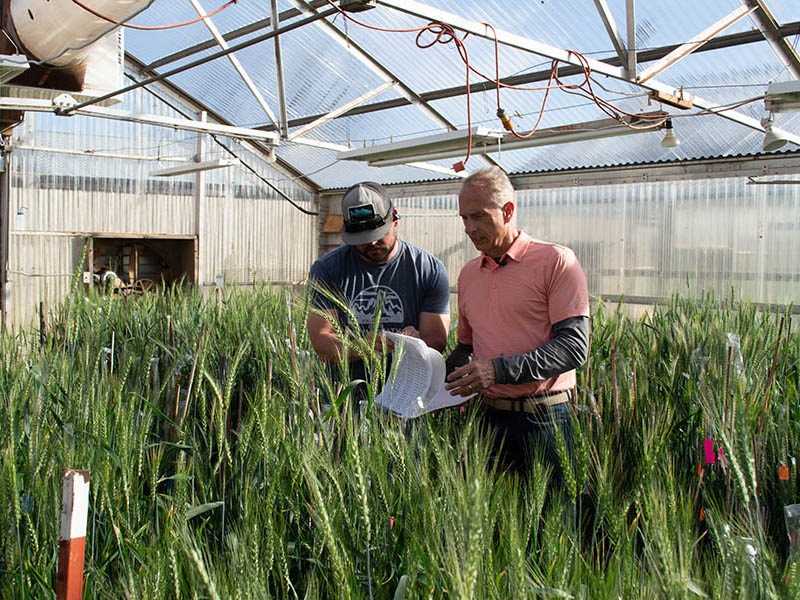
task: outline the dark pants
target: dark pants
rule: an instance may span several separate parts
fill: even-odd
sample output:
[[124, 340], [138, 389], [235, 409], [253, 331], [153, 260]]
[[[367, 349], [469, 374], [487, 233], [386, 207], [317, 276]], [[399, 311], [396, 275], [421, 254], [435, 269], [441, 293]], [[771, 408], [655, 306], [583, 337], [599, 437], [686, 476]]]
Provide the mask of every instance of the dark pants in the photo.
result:
[[564, 438], [570, 464], [572, 460], [572, 419], [570, 403], [563, 403], [549, 407], [544, 407], [535, 413], [504, 411], [487, 407], [486, 416], [487, 422], [496, 434], [494, 442], [494, 457], [499, 463], [499, 468], [512, 468], [525, 477], [532, 471], [532, 459], [535, 453], [543, 457], [545, 461], [552, 468], [553, 480], [559, 482], [562, 478], [562, 471], [557, 452], [555, 426], [560, 430]]

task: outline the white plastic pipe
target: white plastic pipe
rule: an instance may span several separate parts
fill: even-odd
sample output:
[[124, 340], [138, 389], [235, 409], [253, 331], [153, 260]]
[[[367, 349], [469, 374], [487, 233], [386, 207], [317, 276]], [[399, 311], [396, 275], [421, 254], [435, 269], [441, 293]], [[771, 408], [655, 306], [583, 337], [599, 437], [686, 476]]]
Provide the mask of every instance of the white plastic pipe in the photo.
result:
[[[80, 64], [90, 47], [75, 50], [68, 50], [62, 54], [66, 48], [80, 47], [96, 38], [113, 27], [113, 23], [98, 17], [69, 0], [11, 0], [10, 9], [11, 17], [18, 37], [29, 53], [36, 59], [53, 66], [66, 67]], [[112, 21], [121, 21], [150, 5], [150, 0], [80, 0], [83, 4]]]

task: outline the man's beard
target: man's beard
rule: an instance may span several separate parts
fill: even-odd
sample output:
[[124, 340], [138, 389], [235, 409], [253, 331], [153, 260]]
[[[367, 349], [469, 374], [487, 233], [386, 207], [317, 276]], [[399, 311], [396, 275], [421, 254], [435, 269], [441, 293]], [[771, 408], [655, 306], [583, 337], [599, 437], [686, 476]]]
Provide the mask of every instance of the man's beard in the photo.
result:
[[375, 263], [381, 263], [386, 262], [391, 254], [394, 250], [397, 244], [397, 238], [395, 238], [392, 245], [387, 250], [380, 249], [380, 252], [377, 252], [378, 248], [373, 246], [371, 254], [370, 251], [370, 246], [363, 250], [359, 249], [359, 254], [367, 261]]

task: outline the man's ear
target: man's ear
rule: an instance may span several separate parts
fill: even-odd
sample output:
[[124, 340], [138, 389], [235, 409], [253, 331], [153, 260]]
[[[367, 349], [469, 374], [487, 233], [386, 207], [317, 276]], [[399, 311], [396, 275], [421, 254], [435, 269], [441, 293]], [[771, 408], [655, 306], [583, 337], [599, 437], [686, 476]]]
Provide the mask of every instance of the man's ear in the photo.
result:
[[514, 203], [509, 201], [504, 205], [502, 209], [504, 220], [504, 222], [509, 223], [514, 214], [515, 207]]

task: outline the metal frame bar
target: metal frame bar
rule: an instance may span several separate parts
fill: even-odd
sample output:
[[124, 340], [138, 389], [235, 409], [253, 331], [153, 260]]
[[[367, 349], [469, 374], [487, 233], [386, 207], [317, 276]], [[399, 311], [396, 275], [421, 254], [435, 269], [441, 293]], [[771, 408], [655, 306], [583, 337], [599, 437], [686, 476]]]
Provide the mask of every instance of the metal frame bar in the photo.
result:
[[793, 78], [800, 79], [800, 57], [795, 49], [780, 33], [780, 29], [775, 19], [764, 0], [739, 0], [743, 5], [755, 9], [751, 17], [765, 38], [779, 58], [783, 61]]
[[[83, 108], [72, 108], [70, 114], [76, 114], [171, 128], [175, 129], [227, 136], [235, 138], [256, 140], [271, 145], [275, 145], [279, 143], [278, 135], [274, 132], [219, 124], [188, 119], [182, 119], [158, 115], [139, 113], [132, 111], [95, 106], [87, 106]], [[0, 109], [39, 112], [58, 112], [51, 100], [39, 99], [9, 98], [2, 97], [0, 101]]]
[[643, 83], [662, 72], [693, 52], [730, 26], [754, 11], [753, 7], [740, 6], [732, 12], [694, 36], [688, 41], [674, 50], [654, 64], [648, 67], [639, 73], [637, 81]]
[[[473, 154], [520, 149], [606, 138], [660, 131], [663, 126], [663, 121], [652, 128], [633, 128], [609, 118], [582, 123], [578, 123], [537, 130], [537, 136], [520, 140], [510, 133], [499, 139], [473, 134]], [[366, 160], [370, 166], [390, 166], [404, 163], [410, 160], [436, 160], [456, 156], [465, 150], [458, 144], [465, 144], [465, 138], [448, 141], [442, 141], [440, 149], [429, 145], [426, 150], [415, 147], [410, 143], [404, 148], [399, 148], [393, 152], [389, 150], [371, 155], [367, 150], [362, 152], [354, 151], [349, 158], [340, 154], [340, 158], [355, 160]], [[650, 113], [650, 116], [667, 117], [667, 113]]]
[[[486, 39], [494, 39], [493, 35], [485, 25], [411, 0], [376, 0], [381, 4], [421, 18], [448, 23], [455, 28]], [[565, 50], [495, 28], [498, 43], [581, 67], [580, 62]], [[640, 83], [626, 77], [623, 69], [594, 59], [587, 58], [588, 65], [595, 72], [634, 84], [649, 90], [660, 92], [680, 97], [686, 95], [680, 90], [652, 79], [644, 83]], [[761, 132], [765, 131], [759, 120], [733, 110], [725, 110], [717, 115]], [[697, 96], [691, 96], [694, 105], [705, 110], [714, 110], [724, 108], [720, 104], [709, 101]], [[773, 129], [794, 144], [800, 146], [800, 136], [787, 131]], [[636, 51], [631, 48], [629, 39], [629, 54]], [[633, 0], [628, 0], [631, 5]]]
[[163, 157], [155, 155], [138, 155], [117, 153], [98, 151], [100, 152], [42, 146], [15, 145], [13, 149], [49, 153], [53, 153], [89, 157], [110, 158], [128, 160], [137, 160], [155, 162], [165, 162], [188, 163], [194, 160], [194, 157], [190, 158], [174, 156], [170, 157]]
[[0, 332], [5, 332], [7, 324], [8, 310], [8, 297], [7, 292], [9, 261], [9, 250], [11, 229], [10, 222], [9, 194], [10, 182], [10, 152], [6, 150], [5, 146], [0, 145]]
[[[715, 37], [694, 52], [703, 52], [765, 41], [760, 31], [754, 30]], [[411, 105], [407, 99], [401, 98], [372, 103], [368, 105], [355, 107], [342, 116], [347, 117]], [[502, 78], [500, 82], [510, 85], [521, 85], [548, 80], [550, 76], [550, 69]], [[428, 102], [448, 98], [456, 97], [466, 94], [467, 86], [455, 86], [421, 93], [421, 97]], [[648, 62], [661, 59], [680, 45], [671, 45], [647, 50], [637, 53], [638, 63]], [[325, 115], [315, 114], [294, 119], [289, 122], [290, 127], [302, 126]], [[780, 35], [785, 36], [797, 34], [800, 30], [800, 22], [794, 22], [781, 26]], [[478, 93], [493, 89], [494, 82], [479, 82], [469, 85], [470, 93]], [[561, 78], [580, 73], [577, 67], [561, 67], [558, 72]], [[622, 65], [626, 62], [618, 57], [612, 57], [601, 61], [616, 66]]]
[[[263, 110], [269, 119], [274, 125], [278, 125], [278, 120], [271, 108], [262, 94], [237, 57], [233, 54], [227, 54], [228, 58], [236, 71]], [[216, 41], [217, 45], [225, 51], [230, 47], [213, 22], [210, 17], [205, 16], [202, 20]], [[189, 0], [199, 16], [203, 16], [207, 14], [198, 0]]]
[[[196, 239], [194, 252], [195, 264], [195, 276], [194, 281], [197, 288], [202, 291], [204, 283], [205, 253], [202, 247], [205, 241], [206, 227], [206, 209], [205, 205], [206, 195], [206, 172], [201, 170], [195, 172], [194, 190], [195, 210], [195, 227]], [[197, 153], [195, 161], [200, 164], [205, 160], [206, 146], [206, 137], [198, 134], [196, 149]], [[199, 115], [201, 121], [205, 122], [208, 114], [203, 110]]]
[[268, 32], [241, 43], [202, 58], [128, 86], [60, 111], [59, 114], [71, 114], [80, 109], [148, 85], [154, 83], [230, 54], [257, 44], [272, 38], [280, 34], [288, 32], [324, 18], [338, 11], [335, 7], [328, 9], [282, 27], [275, 31]]
[[627, 0], [626, 5], [627, 44], [627, 63], [623, 63], [625, 66], [627, 78], [631, 80], [635, 79], [638, 61], [637, 60], [636, 33], [635, 0]]
[[294, 132], [285, 139], [291, 141], [336, 118], [342, 114], [380, 94], [394, 87], [398, 84], [396, 81], [386, 82], [386, 83], [331, 111], [313, 121], [305, 127]]
[[281, 137], [285, 140], [288, 136], [288, 121], [285, 88], [283, 67], [280, 37], [277, 33], [279, 28], [279, 15], [278, 11], [277, 0], [271, 0], [271, 9], [272, 29], [276, 34], [274, 38], [274, 50], [276, 73], [276, 81], [279, 100]]
[[620, 60], [624, 65], [627, 59], [627, 49], [608, 6], [606, 0], [594, 0], [595, 5], [599, 13], [608, 34]]
[[[174, 83], [168, 80], [162, 80], [156, 86], [144, 87], [145, 91], [155, 97], [178, 113], [191, 118], [186, 114], [186, 109], [176, 105], [176, 102], [183, 102], [190, 106], [198, 113], [204, 110], [214, 122], [234, 126], [231, 121]], [[269, 161], [275, 156], [273, 147], [256, 141], [239, 140], [237, 143]], [[126, 52], [125, 56], [126, 68], [134, 73], [126, 73], [126, 78], [136, 82], [135, 76], [147, 76], [146, 67], [139, 59]], [[321, 189], [319, 185], [306, 177], [292, 165], [276, 157], [282, 167], [289, 173], [297, 179], [301, 179], [304, 185], [315, 191]]]
[[[347, 146], [319, 140], [315, 140], [310, 138], [299, 137], [292, 140], [292, 143], [296, 143], [319, 148], [341, 152], [353, 150]], [[450, 176], [465, 177], [469, 174], [465, 172], [457, 173], [452, 169], [438, 165], [429, 164], [425, 162], [416, 161], [405, 165]]]
[[[458, 129], [455, 125], [432, 107], [416, 92], [399, 77], [389, 70], [379, 61], [363, 48], [349, 38], [340, 30], [325, 19], [316, 20], [316, 25], [341, 45], [348, 52], [361, 62], [386, 82], [396, 82], [399, 92], [412, 104], [416, 106], [437, 125], [448, 130]], [[323, 14], [317, 12], [304, 0], [288, 0], [305, 15], [318, 15]], [[487, 157], [482, 157], [488, 164], [495, 165], [498, 163]]]
[[[745, 178], [749, 176], [786, 176], [800, 173], [800, 153], [706, 159], [673, 160], [665, 163], [629, 165], [618, 165], [611, 167], [581, 167], [549, 172], [532, 172], [509, 175], [516, 190], [551, 189], [636, 183], [728, 178]], [[451, 180], [392, 184], [385, 185], [393, 194], [458, 195], [460, 183]], [[319, 192], [322, 203], [331, 197], [341, 197], [342, 188], [329, 188]]]
[[229, 167], [241, 164], [238, 159], [213, 159], [215, 160], [194, 161], [178, 166], [158, 169], [149, 173], [149, 177], [167, 177], [176, 176]]
[[[210, 39], [194, 45], [156, 60], [144, 67], [146, 70], [153, 70], [183, 59], [198, 53], [214, 48], [218, 44], [214, 39]], [[261, 31], [270, 27], [272, 23], [271, 18], [267, 17], [226, 33], [222, 35], [223, 39], [228, 42], [233, 40], [255, 32]], [[300, 11], [296, 9], [289, 9], [279, 14], [279, 21], [283, 22], [300, 15]], [[312, 0], [309, 4], [314, 8], [319, 8], [323, 6], [328, 6], [327, 0]]]

